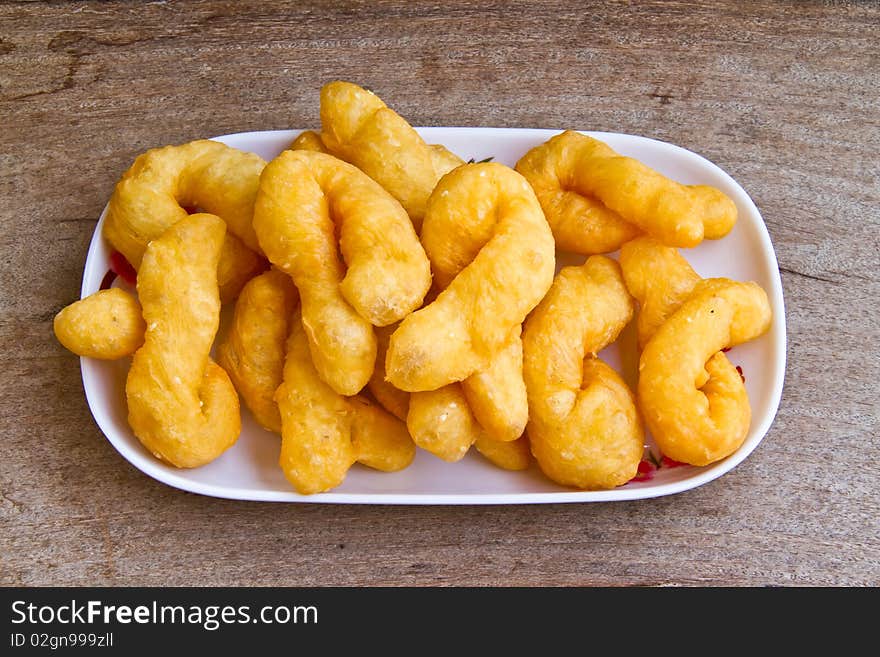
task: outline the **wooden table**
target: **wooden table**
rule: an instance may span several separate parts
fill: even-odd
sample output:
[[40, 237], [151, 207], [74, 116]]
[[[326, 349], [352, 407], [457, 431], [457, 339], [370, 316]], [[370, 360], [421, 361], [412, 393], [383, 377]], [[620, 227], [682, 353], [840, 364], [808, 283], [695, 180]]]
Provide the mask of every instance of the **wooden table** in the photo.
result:
[[[217, 585], [439, 584], [470, 585], [785, 585], [880, 584], [880, 514], [878, 510], [878, 215], [880, 192], [880, 7], [872, 3], [609, 3], [584, 9], [578, 4], [484, 2], [311, 4], [282, 8], [282, 3], [1, 3], [0, 8], [0, 223], [3, 252], [0, 285], [0, 584]], [[683, 494], [640, 502], [505, 507], [404, 507], [264, 504], [218, 500], [180, 492], [144, 476], [120, 457], [95, 426], [83, 395], [78, 360], [53, 340], [53, 314], [77, 297], [87, 245], [116, 179], [139, 152], [151, 147], [229, 132], [314, 126], [320, 85], [337, 77], [372, 87], [415, 125], [494, 126], [594, 129], [646, 135], [690, 148], [720, 165], [744, 186], [763, 213], [777, 251], [787, 304], [788, 368], [781, 407], [770, 433], [748, 459], [721, 479]]]

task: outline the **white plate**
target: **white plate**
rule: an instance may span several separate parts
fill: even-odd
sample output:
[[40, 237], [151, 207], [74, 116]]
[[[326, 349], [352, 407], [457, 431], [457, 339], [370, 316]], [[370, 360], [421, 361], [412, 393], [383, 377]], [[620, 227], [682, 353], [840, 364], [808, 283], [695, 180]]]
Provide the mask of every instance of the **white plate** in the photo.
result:
[[[122, 456], [149, 476], [177, 488], [206, 495], [232, 499], [303, 502], [393, 504], [516, 504], [628, 500], [666, 495], [694, 488], [726, 473], [748, 456], [766, 434], [778, 409], [783, 384], [786, 348], [782, 287], [775, 254], [762, 217], [745, 191], [726, 173], [702, 157], [680, 147], [642, 137], [608, 133], [587, 133], [606, 142], [618, 152], [638, 159], [674, 179], [687, 184], [705, 183], [719, 188], [735, 200], [740, 217], [733, 231], [721, 241], [706, 241], [696, 248], [682, 252], [703, 277], [721, 276], [758, 282], [768, 293], [775, 317], [769, 334], [729, 352], [730, 361], [743, 368], [754, 415], [748, 437], [740, 449], [724, 460], [707, 467], [661, 468], [651, 481], [634, 482], [610, 491], [580, 491], [556, 485], [545, 478], [536, 467], [524, 472], [507, 472], [488, 463], [474, 449], [459, 463], [449, 464], [420, 449], [414, 463], [402, 472], [387, 474], [355, 464], [342, 485], [327, 493], [309, 496], [298, 495], [285, 480], [277, 464], [280, 438], [260, 428], [243, 407], [243, 431], [237, 443], [217, 460], [198, 469], [182, 470], [160, 463], [140, 445], [127, 424], [124, 386], [129, 360], [107, 362], [86, 358], [81, 359], [83, 381], [88, 403], [99, 427]], [[495, 161], [512, 166], [525, 152], [558, 132], [552, 130], [473, 128], [419, 128], [428, 143], [442, 143], [465, 159], [493, 157]], [[215, 139], [231, 146], [256, 153], [268, 160], [276, 156], [300, 131], [290, 130], [232, 134]], [[101, 235], [105, 211], [96, 228], [87, 257], [81, 295], [96, 292], [108, 268], [110, 248]], [[604, 351], [602, 357], [634, 384], [634, 356], [628, 357], [623, 368], [616, 344]], [[564, 265], [583, 261], [583, 257], [562, 257]]]

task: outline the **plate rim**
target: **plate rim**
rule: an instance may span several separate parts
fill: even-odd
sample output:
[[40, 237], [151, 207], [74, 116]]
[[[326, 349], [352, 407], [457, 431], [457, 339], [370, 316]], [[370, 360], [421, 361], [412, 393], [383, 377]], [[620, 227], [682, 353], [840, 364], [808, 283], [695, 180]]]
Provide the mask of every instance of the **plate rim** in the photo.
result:
[[[777, 415], [784, 387], [787, 353], [786, 317], [782, 282], [775, 250], [762, 214], [744, 188], [728, 173], [703, 156], [682, 146], [645, 136], [601, 131], [576, 131], [597, 138], [624, 138], [650, 142], [663, 148], [671, 149], [709, 169], [722, 178], [733, 191], [737, 204], [746, 207], [755, 218], [762, 256], [770, 267], [771, 289], [766, 290], [774, 313], [773, 322], [767, 336], [772, 342], [775, 369], [780, 373], [772, 382], [769, 410], [750, 431], [750, 436], [737, 451], [722, 460], [698, 470], [693, 476], [666, 483], [654, 484], [637, 482], [610, 490], [592, 491], [565, 489], [558, 491], [511, 493], [426, 493], [374, 492], [356, 493], [331, 491], [312, 495], [301, 495], [294, 490], [282, 491], [239, 488], [195, 481], [164, 467], [151, 456], [135, 451], [117, 434], [99, 405], [96, 381], [102, 360], [80, 357], [81, 376], [89, 410], [102, 433], [121, 456], [142, 473], [173, 488], [214, 498], [248, 501], [347, 504], [404, 505], [495, 505], [627, 501], [672, 495], [702, 486], [729, 472], [745, 460], [764, 439]], [[510, 128], [451, 126], [415, 127], [424, 136], [449, 131], [461, 131], [526, 134], [546, 139], [563, 131], [543, 128]], [[90, 264], [102, 245], [104, 220], [108, 209], [105, 204], [94, 230], [86, 256], [80, 293], [82, 298], [98, 289], [89, 274]], [[292, 139], [306, 129], [279, 129], [230, 133], [208, 138], [220, 142], [250, 139]]]

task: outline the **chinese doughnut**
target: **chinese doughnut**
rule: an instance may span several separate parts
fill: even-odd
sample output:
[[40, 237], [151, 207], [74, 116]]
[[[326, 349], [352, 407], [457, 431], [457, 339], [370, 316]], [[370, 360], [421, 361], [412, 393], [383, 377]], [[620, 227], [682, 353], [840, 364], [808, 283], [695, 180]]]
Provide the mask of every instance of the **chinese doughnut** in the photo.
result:
[[224, 340], [217, 348], [218, 363], [225, 369], [247, 407], [261, 426], [276, 433], [281, 433], [281, 419], [274, 396], [282, 380], [286, 343], [289, 334], [290, 320], [297, 304], [298, 294], [289, 276], [274, 268], [248, 281], [236, 302], [232, 321]]
[[299, 312], [294, 311], [283, 372], [283, 382], [275, 394], [282, 421], [282, 441], [279, 462], [285, 476], [301, 494], [312, 494], [328, 490], [342, 483], [351, 465], [358, 460], [369, 466], [384, 470], [400, 469], [407, 466], [414, 456], [414, 447], [403, 423], [362, 397], [345, 397], [335, 392], [319, 375], [313, 363], [308, 340]]
[[[733, 201], [718, 189], [704, 185], [684, 185], [670, 179], [635, 159], [621, 156], [601, 141], [573, 131], [566, 131], [526, 155], [518, 167], [541, 192], [551, 225], [555, 225], [567, 248], [588, 253], [620, 244], [636, 235], [636, 231], [627, 231], [613, 216], [598, 210], [595, 205], [596, 200], [617, 216], [669, 246], [694, 247], [705, 238], [717, 239], [727, 234], [736, 222], [737, 210]], [[589, 231], [578, 249], [577, 234], [579, 225]], [[574, 191], [584, 199], [575, 201], [567, 191]]]
[[145, 325], [140, 305], [134, 296], [118, 287], [96, 292], [67, 306], [55, 316], [53, 326], [55, 335], [62, 345], [77, 355], [108, 360], [118, 359], [133, 354], [144, 342]]
[[661, 325], [687, 298], [701, 279], [688, 262], [674, 247], [668, 247], [648, 236], [642, 236], [623, 245], [620, 250], [620, 266], [629, 292], [640, 302], [637, 322], [639, 347], [642, 348]]
[[[494, 163], [462, 165], [443, 177], [431, 196], [422, 232], [422, 240], [433, 261], [436, 283], [443, 290], [433, 302], [406, 317], [391, 337], [386, 362], [386, 374], [389, 381], [402, 390], [415, 391], [433, 390], [487, 368], [515, 329], [544, 295], [552, 282], [555, 265], [555, 249], [551, 232], [533, 192], [524, 178], [508, 167]], [[448, 273], [458, 272], [450, 281]]]
[[327, 84], [321, 89], [320, 111], [322, 126], [322, 141], [330, 153], [356, 166], [380, 184], [403, 205], [418, 232], [421, 226], [429, 196], [443, 174], [463, 162], [445, 148], [429, 146], [405, 119], [392, 110], [377, 96], [370, 91], [349, 82], [335, 81]]
[[614, 154], [610, 148], [598, 142], [594, 142], [573, 131], [566, 131], [527, 152], [516, 164], [516, 170], [526, 178], [535, 191], [550, 226], [559, 249], [584, 254], [599, 254], [613, 251], [642, 231], [606, 206], [579, 183], [579, 162], [592, 154], [594, 150], [607, 155]]
[[741, 445], [747, 436], [751, 415], [748, 397], [740, 376], [721, 350], [753, 339], [768, 331], [771, 320], [771, 312], [766, 293], [756, 283], [743, 283], [722, 279], [707, 279], [698, 283], [689, 297], [657, 330], [647, 343], [640, 357], [638, 391], [639, 403], [647, 425], [662, 452], [672, 459], [694, 465], [706, 465], [729, 455]]
[[306, 130], [299, 134], [289, 146], [289, 150], [304, 150], [324, 153], [328, 152], [319, 134], [310, 130]]
[[414, 392], [409, 395], [409, 406], [406, 422], [410, 434], [415, 444], [448, 462], [454, 462], [461, 459], [483, 431], [471, 412], [460, 384], [452, 383], [434, 390]]
[[634, 303], [625, 286], [617, 262], [603, 256], [591, 256], [583, 266], [562, 268], [547, 295], [527, 319], [523, 329], [524, 371], [529, 401], [530, 417], [527, 430], [532, 452], [543, 472], [558, 483], [584, 489], [609, 489], [625, 483], [635, 476], [643, 451], [644, 429], [636, 407], [635, 397], [618, 374], [595, 355], [614, 341], [633, 316]]
[[178, 467], [196, 467], [214, 460], [237, 440], [241, 427], [238, 396], [226, 372], [208, 357], [219, 323], [220, 302], [217, 281], [217, 266], [227, 226], [218, 216], [194, 213], [175, 223], [147, 246], [138, 275], [137, 288], [146, 327], [143, 345], [134, 355], [126, 384], [129, 423], [137, 437], [152, 454]]
[[266, 163], [259, 157], [210, 140], [199, 140], [183, 144], [151, 149], [139, 156], [118, 182], [109, 202], [103, 230], [105, 237], [137, 270], [149, 241], [158, 237], [170, 226], [188, 215], [185, 207], [196, 207], [221, 217], [229, 228], [221, 259], [219, 278], [225, 299], [232, 299], [245, 282], [264, 268], [252, 223], [253, 206], [261, 172]]
[[325, 153], [287, 150], [264, 169], [254, 211], [254, 226], [270, 262], [292, 277], [300, 293], [303, 319], [315, 365], [324, 380], [339, 394], [353, 395], [362, 389], [373, 373], [377, 342], [371, 325], [383, 326], [399, 320], [420, 305], [430, 285], [430, 265], [407, 216], [399, 204], [375, 182], [353, 166]]
[[528, 436], [524, 435], [513, 441], [499, 441], [491, 439], [484, 433], [477, 436], [474, 445], [478, 452], [493, 464], [503, 469], [513, 471], [524, 470], [528, 468], [531, 462], [531, 454]]

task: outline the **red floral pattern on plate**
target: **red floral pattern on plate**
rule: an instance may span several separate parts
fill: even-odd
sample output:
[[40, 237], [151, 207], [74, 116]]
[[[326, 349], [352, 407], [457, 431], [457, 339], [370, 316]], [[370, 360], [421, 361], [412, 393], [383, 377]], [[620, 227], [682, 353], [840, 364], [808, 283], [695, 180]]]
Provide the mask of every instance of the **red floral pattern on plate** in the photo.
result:
[[659, 457], [650, 449], [645, 447], [645, 457], [639, 462], [637, 473], [630, 481], [635, 482], [648, 481], [652, 480], [659, 469], [664, 468], [668, 469], [688, 465], [685, 463], [679, 462], [661, 454]]

